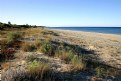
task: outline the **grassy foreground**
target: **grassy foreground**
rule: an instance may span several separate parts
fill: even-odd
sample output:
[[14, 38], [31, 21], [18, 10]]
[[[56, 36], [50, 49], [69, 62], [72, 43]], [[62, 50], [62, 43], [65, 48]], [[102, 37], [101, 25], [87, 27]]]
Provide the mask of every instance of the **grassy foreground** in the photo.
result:
[[[91, 81], [102, 80], [103, 80], [110, 76], [110, 77], [117, 78], [121, 78], [121, 71], [116, 68], [106, 65], [101, 63], [96, 60], [93, 60], [93, 58], [97, 58], [90, 55], [86, 55], [80, 52], [85, 50], [81, 48], [77, 45], [71, 45], [65, 42], [54, 41], [53, 38], [59, 36], [59, 33], [55, 33], [55, 32], [45, 28], [41, 28], [29, 26], [28, 25], [23, 27], [24, 28], [18, 27], [14, 27], [9, 23], [8, 27], [5, 27], [1, 26], [0, 35], [0, 67], [3, 73], [2, 76], [3, 81], [51, 81], [78, 81], [83, 80], [81, 81], [88, 80], [85, 76], [89, 76]], [[81, 75], [78, 77], [73, 77], [76, 75], [78, 76], [79, 73]]]

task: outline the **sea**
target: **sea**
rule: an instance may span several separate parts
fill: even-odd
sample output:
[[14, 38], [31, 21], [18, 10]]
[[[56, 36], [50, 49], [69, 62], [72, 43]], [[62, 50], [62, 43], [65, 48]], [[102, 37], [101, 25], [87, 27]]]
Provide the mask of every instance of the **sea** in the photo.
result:
[[121, 35], [121, 27], [47, 27], [50, 29], [57, 29], [66, 30], [79, 31], [92, 32], [103, 33], [112, 34], [116, 34]]

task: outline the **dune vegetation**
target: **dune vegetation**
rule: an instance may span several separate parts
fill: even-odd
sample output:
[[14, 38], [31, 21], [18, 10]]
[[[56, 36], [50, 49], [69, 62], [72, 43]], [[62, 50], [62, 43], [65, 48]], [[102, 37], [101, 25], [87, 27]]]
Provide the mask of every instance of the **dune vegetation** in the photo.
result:
[[[53, 31], [46, 28], [42, 26], [40, 27], [36, 26], [24, 25], [14, 25], [9, 22], [8, 24], [2, 23], [0, 23], [0, 67], [2, 71], [2, 81], [78, 81], [83, 80], [81, 81], [90, 80], [95, 81], [107, 79], [108, 76], [112, 77], [117, 78], [115, 79], [121, 78], [121, 70], [105, 64], [93, 59], [98, 59], [92, 55], [85, 54], [85, 52], [93, 52], [76, 45], [70, 44], [65, 42], [61, 42], [58, 40], [53, 40], [54, 38], [59, 36], [59, 33]], [[91, 78], [87, 78], [87, 76], [89, 77]]]

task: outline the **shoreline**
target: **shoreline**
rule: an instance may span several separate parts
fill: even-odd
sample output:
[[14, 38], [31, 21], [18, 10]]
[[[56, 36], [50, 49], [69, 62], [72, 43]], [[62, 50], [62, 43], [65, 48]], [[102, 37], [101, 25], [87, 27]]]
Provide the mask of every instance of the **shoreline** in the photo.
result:
[[95, 51], [96, 52], [96, 56], [98, 56], [101, 61], [109, 65], [114, 66], [118, 68], [121, 68], [121, 58], [120, 60], [121, 56], [121, 35], [109, 34], [102, 33], [90, 32], [77, 31], [67, 30], [53, 29], [53, 31], [54, 31], [60, 35], [58, 38], [55, 39], [62, 40], [65, 42], [68, 42], [72, 44], [75, 44], [80, 46], [84, 46], [84, 48]]
[[120, 33], [121, 27], [118, 27], [118, 30], [117, 27], [98, 27], [100, 28], [96, 27], [63, 27], [53, 28], [55, 27], [49, 28], [48, 26], [48, 29], [52, 29], [57, 30], [55, 29], [60, 30], [65, 30], [76, 31], [89, 32], [99, 33], [110, 34], [121, 35], [121, 31]]
[[113, 42], [113, 40], [116, 41], [121, 42], [121, 35], [117, 34], [112, 34], [104, 33], [92, 32], [80, 31], [70, 30], [56, 29], [52, 29], [53, 31], [66, 32], [71, 32], [76, 34], [76, 33], [80, 34], [79, 33], [84, 35], [88, 35], [86, 36], [90, 35], [93, 36], [91, 35], [95, 36], [95, 34], [97, 38], [97, 36], [101, 36], [101, 38], [105, 38], [105, 37], [109, 38], [110, 41], [110, 38]]
[[117, 35], [121, 36], [121, 34], [117, 34], [109, 33], [105, 33], [95, 32], [91, 31], [93, 32], [86, 31], [82, 31], [78, 30], [80, 31], [76, 30], [72, 30], [60, 29], [53, 29], [47, 28], [50, 30], [55, 30], [60, 31], [64, 31], [77, 32], [81, 32], [90, 33], [103, 34], [113, 35]]

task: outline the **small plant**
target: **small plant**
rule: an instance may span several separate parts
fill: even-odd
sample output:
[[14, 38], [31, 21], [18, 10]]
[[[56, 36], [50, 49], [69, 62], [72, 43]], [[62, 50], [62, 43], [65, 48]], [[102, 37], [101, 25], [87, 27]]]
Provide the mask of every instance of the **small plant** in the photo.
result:
[[94, 70], [96, 71], [96, 76], [99, 77], [104, 77], [106, 72], [104, 68], [100, 67], [98, 67]]
[[71, 60], [72, 65], [73, 69], [74, 70], [78, 70], [76, 71], [80, 70], [84, 70], [86, 67], [86, 62], [83, 61], [82, 58], [78, 57], [80, 56], [75, 55], [74, 56]]
[[41, 51], [46, 54], [50, 56], [53, 56], [54, 54], [54, 48], [52, 44], [50, 43], [52, 42], [44, 42], [44, 43], [41, 47]]
[[36, 49], [34, 45], [27, 42], [24, 42], [21, 47], [22, 50], [26, 52], [30, 51], [34, 51], [32, 50]]

